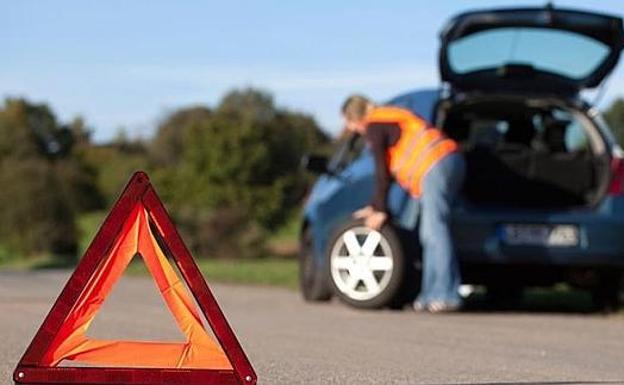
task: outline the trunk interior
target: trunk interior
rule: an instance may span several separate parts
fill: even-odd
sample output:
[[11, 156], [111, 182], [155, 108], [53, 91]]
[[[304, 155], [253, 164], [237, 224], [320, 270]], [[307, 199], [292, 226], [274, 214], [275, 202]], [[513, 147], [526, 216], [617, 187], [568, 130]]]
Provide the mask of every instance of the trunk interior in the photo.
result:
[[558, 209], [592, 205], [602, 198], [608, 185], [610, 171], [609, 164], [610, 160], [604, 140], [598, 130], [586, 116], [555, 101], [520, 98], [491, 97], [478, 99], [474, 98], [458, 103], [441, 103], [438, 119], [447, 135], [460, 143], [467, 161], [467, 174], [463, 192], [466, 200], [478, 206], [501, 206], [519, 208]]

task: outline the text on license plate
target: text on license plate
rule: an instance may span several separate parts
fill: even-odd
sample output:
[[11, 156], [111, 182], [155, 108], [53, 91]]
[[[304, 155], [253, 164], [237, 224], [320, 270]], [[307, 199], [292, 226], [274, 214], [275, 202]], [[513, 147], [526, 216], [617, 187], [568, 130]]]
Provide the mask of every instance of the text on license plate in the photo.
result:
[[512, 245], [550, 246], [555, 247], [570, 247], [579, 245], [579, 228], [575, 225], [556, 225], [534, 224], [503, 224], [500, 232], [501, 240], [507, 244]]

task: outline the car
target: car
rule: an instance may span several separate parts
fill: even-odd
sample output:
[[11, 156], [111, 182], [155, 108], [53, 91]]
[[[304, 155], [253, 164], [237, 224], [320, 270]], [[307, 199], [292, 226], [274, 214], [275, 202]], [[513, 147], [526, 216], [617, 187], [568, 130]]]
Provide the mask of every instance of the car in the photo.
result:
[[[407, 108], [435, 125], [459, 143], [467, 162], [467, 177], [452, 218], [452, 230], [464, 283], [484, 286], [492, 298], [515, 299], [527, 286], [547, 286], [562, 282], [592, 291], [595, 305], [604, 308], [616, 306], [624, 265], [624, 154], [597, 109], [587, 99], [585, 91], [599, 87], [618, 63], [624, 40], [621, 17], [549, 6], [542, 8], [520, 8], [471, 11], [457, 15], [448, 22], [440, 34], [439, 67], [442, 84], [438, 89], [415, 90], [395, 97], [386, 104]], [[390, 188], [387, 205], [393, 220], [377, 232], [352, 219], [352, 213], [370, 202], [373, 189], [374, 159], [361, 138], [355, 135], [345, 139], [331, 158], [315, 155], [306, 156], [306, 169], [320, 174], [305, 203], [300, 235], [300, 288], [306, 301], [325, 301], [334, 296], [357, 308], [398, 307], [413, 299], [418, 291], [421, 255], [417, 237], [419, 204], [395, 183]]]

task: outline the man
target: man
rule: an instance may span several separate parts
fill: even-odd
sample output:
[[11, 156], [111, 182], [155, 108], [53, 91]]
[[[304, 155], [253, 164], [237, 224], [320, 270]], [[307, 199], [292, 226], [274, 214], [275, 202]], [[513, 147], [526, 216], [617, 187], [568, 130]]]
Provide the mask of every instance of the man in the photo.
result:
[[375, 189], [371, 204], [355, 212], [354, 217], [363, 220], [366, 226], [376, 230], [380, 229], [389, 217], [386, 207], [387, 194], [392, 178], [414, 198], [420, 201], [420, 217], [419, 236], [423, 251], [423, 273], [421, 291], [413, 306], [416, 311], [426, 310], [433, 313], [455, 311], [462, 305], [459, 294], [460, 274], [450, 232], [451, 208], [463, 183], [465, 172], [465, 163], [456, 143], [410, 111], [395, 107], [377, 106], [364, 96], [352, 95], [343, 103], [342, 110], [346, 130], [365, 136], [375, 160]]

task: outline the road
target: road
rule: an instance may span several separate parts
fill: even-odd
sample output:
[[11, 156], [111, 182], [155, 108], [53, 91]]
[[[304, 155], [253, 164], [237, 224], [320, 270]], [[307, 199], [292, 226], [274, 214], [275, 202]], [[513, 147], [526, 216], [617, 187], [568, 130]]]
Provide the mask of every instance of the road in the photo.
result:
[[[211, 287], [258, 373], [260, 384], [479, 384], [542, 384], [557, 385], [596, 384], [624, 384], [624, 316], [509, 313], [467, 313], [440, 316], [417, 314], [407, 311], [356, 311], [338, 303], [312, 305], [304, 303], [296, 292], [282, 289], [215, 284]], [[68, 277], [68, 272], [0, 272], [0, 384], [10, 384], [12, 370]], [[90, 334], [97, 337], [175, 340], [179, 334], [149, 278], [125, 276], [115, 289], [91, 327]]]

